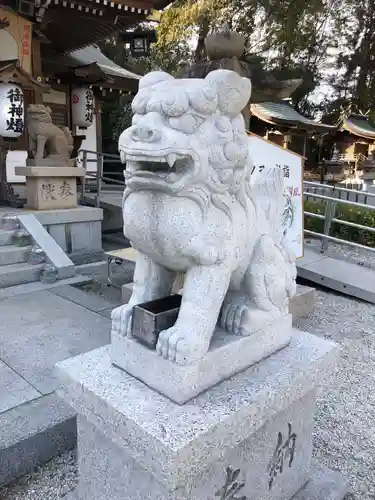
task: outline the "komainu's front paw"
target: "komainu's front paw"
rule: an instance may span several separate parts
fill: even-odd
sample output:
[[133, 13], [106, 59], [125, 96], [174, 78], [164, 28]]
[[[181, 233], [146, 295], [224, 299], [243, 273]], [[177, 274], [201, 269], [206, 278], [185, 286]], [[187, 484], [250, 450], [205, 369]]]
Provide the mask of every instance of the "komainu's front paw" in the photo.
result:
[[132, 328], [132, 316], [133, 306], [126, 304], [114, 309], [111, 314], [112, 324], [112, 332], [119, 334], [125, 337], [131, 337], [132, 335], [131, 326]]
[[188, 328], [180, 328], [178, 324], [160, 333], [157, 346], [157, 353], [165, 359], [167, 359], [180, 365], [187, 365], [196, 363], [199, 360], [207, 353], [209, 345], [204, 336], [200, 336], [193, 333]]

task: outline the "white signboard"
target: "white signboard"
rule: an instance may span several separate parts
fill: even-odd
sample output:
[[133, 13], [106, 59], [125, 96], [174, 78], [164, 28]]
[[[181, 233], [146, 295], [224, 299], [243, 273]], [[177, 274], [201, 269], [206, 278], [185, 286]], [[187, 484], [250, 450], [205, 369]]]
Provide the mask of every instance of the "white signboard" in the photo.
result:
[[284, 149], [256, 135], [250, 134], [249, 136], [251, 156], [254, 164], [254, 169], [260, 173], [268, 168], [276, 167], [282, 169], [284, 174], [285, 201], [286, 201], [283, 220], [283, 224], [286, 234], [288, 245], [297, 258], [303, 257], [303, 243], [304, 225], [303, 202], [303, 157], [286, 149]]

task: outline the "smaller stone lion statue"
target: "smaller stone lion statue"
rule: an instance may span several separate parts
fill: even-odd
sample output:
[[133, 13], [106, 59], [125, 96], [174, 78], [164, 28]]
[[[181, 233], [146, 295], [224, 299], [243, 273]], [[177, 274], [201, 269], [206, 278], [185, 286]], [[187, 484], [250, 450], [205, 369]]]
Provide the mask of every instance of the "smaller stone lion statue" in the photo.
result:
[[73, 139], [68, 127], [61, 128], [52, 123], [51, 112], [50, 108], [40, 104], [30, 104], [27, 110], [27, 129], [29, 137], [29, 149], [33, 155], [34, 160], [51, 160], [55, 163], [60, 162], [67, 165], [70, 161], [73, 148]]

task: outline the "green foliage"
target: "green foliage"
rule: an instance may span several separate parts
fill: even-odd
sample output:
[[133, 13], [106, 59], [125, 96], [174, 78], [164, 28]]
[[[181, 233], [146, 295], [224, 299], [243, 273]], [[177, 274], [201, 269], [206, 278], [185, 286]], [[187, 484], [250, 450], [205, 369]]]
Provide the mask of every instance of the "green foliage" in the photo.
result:
[[[346, 221], [370, 227], [375, 229], [375, 210], [365, 209], [338, 203], [336, 213], [336, 218]], [[356, 228], [337, 223], [333, 223], [331, 229], [330, 236], [332, 236], [354, 242], [371, 247], [375, 247], [375, 233], [361, 229]], [[323, 233], [324, 225], [324, 220], [311, 217], [312, 216], [305, 216], [305, 229], [319, 233]], [[310, 212], [324, 215], [325, 209], [325, 202], [306, 200], [304, 206], [304, 210]]]
[[315, 89], [322, 79], [320, 67], [325, 58], [331, 40], [327, 33], [327, 10], [334, 0], [285, 0], [281, 1], [275, 0], [177, 0], [164, 13], [157, 31], [158, 39], [156, 50], [167, 54], [170, 46], [193, 38], [197, 39], [194, 57], [198, 63], [204, 56], [204, 38], [225, 22], [231, 28], [246, 38], [246, 56], [262, 56], [265, 62], [264, 68], [274, 72], [279, 79], [304, 78], [304, 83], [293, 97], [293, 102], [302, 111], [306, 110], [310, 113], [315, 111], [306, 101], [307, 96]]
[[128, 128], [131, 124], [132, 115], [131, 104], [130, 102], [124, 102], [123, 96], [110, 95], [112, 96], [102, 102], [102, 139], [103, 151], [106, 152], [117, 153], [117, 143], [119, 136], [124, 129]]
[[329, 82], [334, 90], [334, 94], [327, 106], [323, 102], [322, 109], [327, 110], [327, 115], [334, 115], [337, 119], [343, 110], [348, 110], [355, 112], [369, 113], [370, 118], [375, 119], [375, 0], [340, 0], [340, 8], [334, 12], [332, 27], [332, 37], [336, 42], [336, 58]]
[[[303, 84], [292, 94], [292, 103], [299, 112], [313, 118], [320, 114], [327, 123], [335, 124], [344, 109], [350, 107], [351, 111], [368, 113], [369, 118], [375, 120], [375, 0], [176, 0], [162, 14], [161, 22], [156, 26], [158, 42], [152, 47], [150, 57], [133, 59], [121, 41], [115, 36], [99, 44], [105, 54], [120, 65], [141, 75], [152, 70], [164, 70], [172, 74], [180, 73], [181, 67], [194, 61], [199, 62], [205, 58], [204, 43], [205, 37], [225, 22], [230, 28], [242, 34], [246, 40], [246, 60], [258, 58], [265, 69], [281, 80], [292, 78], [303, 78]], [[334, 92], [318, 102], [310, 97], [321, 83], [327, 83]], [[122, 113], [118, 104], [109, 113]], [[111, 116], [105, 122], [110, 123]]]

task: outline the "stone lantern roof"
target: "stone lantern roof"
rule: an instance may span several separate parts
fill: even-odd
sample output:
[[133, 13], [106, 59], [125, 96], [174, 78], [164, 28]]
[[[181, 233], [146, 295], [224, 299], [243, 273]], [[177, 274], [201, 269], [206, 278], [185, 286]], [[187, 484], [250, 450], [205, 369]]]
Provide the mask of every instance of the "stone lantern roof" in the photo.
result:
[[207, 60], [197, 63], [192, 64], [189, 68], [183, 70], [179, 76], [187, 78], [203, 78], [212, 71], [218, 69], [225, 69], [232, 70], [243, 76], [251, 79], [252, 83], [252, 93], [251, 102], [254, 103], [288, 98], [301, 84], [303, 80], [297, 79], [279, 80], [264, 70], [260, 61], [259, 57], [244, 54], [245, 45], [245, 41], [243, 37], [237, 33], [229, 30], [227, 31], [215, 32], [208, 36], [205, 41]]

